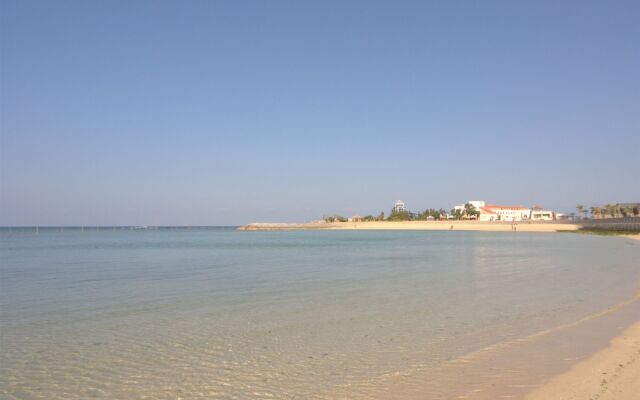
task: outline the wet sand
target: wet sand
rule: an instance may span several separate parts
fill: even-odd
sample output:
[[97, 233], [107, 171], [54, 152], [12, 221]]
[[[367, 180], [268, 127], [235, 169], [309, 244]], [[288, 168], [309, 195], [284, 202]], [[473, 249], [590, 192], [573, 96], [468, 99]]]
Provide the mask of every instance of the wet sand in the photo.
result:
[[609, 347], [582, 361], [573, 366], [569, 371], [550, 380], [543, 386], [530, 393], [525, 400], [564, 400], [577, 399], [622, 400], [636, 400], [640, 394], [640, 322], [630, 327], [621, 335], [612, 340]]
[[[604, 399], [636, 400], [640, 363], [640, 325], [637, 321], [640, 314], [640, 294], [616, 306], [574, 322], [518, 339], [502, 342], [450, 361], [436, 370], [423, 370], [398, 372], [350, 389], [350, 394], [339, 393], [335, 398], [346, 399], [427, 399], [434, 400], [457, 399], [492, 400], [501, 398], [535, 400]], [[598, 352], [609, 344], [611, 337], [615, 337], [610, 347]]]
[[[610, 400], [634, 400], [638, 398], [640, 391], [640, 320], [640, 310], [634, 314], [636, 322], [609, 342], [608, 346], [587, 358], [576, 363], [567, 371], [552, 378], [526, 396], [524, 400], [572, 400], [587, 399]], [[640, 240], [640, 234], [634, 235], [624, 235], [624, 239]]]

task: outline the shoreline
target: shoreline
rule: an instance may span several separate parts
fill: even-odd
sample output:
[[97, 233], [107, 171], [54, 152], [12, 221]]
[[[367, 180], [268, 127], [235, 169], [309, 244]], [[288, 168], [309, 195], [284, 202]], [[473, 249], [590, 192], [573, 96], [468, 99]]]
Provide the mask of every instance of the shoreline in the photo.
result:
[[506, 221], [489, 222], [481, 221], [457, 221], [387, 221], [353, 222], [324, 223], [320, 222], [304, 223], [253, 223], [239, 227], [238, 230], [244, 231], [305, 230], [402, 230], [465, 231], [540, 232], [572, 231], [580, 229], [580, 225], [553, 221], [545, 222], [520, 221], [514, 223]]
[[[576, 399], [623, 400], [635, 400], [640, 392], [640, 318], [637, 313], [633, 321], [625, 327], [623, 331], [609, 340], [608, 343], [586, 357], [571, 364], [569, 369], [553, 376], [534, 389], [527, 393], [523, 400], [567, 400]], [[624, 239], [640, 240], [640, 234], [628, 234], [617, 236]]]
[[640, 377], [640, 292], [629, 299], [583, 318], [518, 338], [514, 338], [496, 343], [447, 362], [437, 370], [400, 371], [383, 376], [377, 382], [369, 381], [351, 391], [334, 393], [336, 399], [380, 399], [391, 400], [422, 399], [443, 399], [494, 400], [500, 398], [531, 400], [635, 400]]
[[620, 400], [634, 400], [640, 391], [640, 322], [637, 322], [625, 330], [622, 334], [612, 339], [607, 347], [597, 352], [586, 359], [573, 365], [570, 370], [554, 377], [538, 388], [526, 395], [525, 400], [581, 399]]
[[636, 234], [631, 234], [621, 235], [621, 237], [634, 240], [640, 240], [640, 233]]

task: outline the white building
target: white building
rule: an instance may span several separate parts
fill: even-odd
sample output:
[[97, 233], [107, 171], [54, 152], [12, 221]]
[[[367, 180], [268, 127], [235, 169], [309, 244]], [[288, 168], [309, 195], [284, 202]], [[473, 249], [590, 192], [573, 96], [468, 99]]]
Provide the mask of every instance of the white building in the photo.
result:
[[397, 200], [392, 210], [392, 211], [397, 213], [399, 212], [403, 212], [407, 211], [407, 209], [404, 202], [401, 200]]
[[528, 220], [531, 215], [531, 209], [523, 206], [508, 206], [492, 205], [488, 204], [484, 201], [479, 201], [469, 201], [464, 204], [455, 206], [453, 210], [459, 210], [464, 212], [465, 208], [465, 204], [472, 204], [476, 210], [480, 212], [479, 221], [515, 221]]
[[548, 210], [544, 210], [544, 209], [538, 206], [534, 206], [531, 211], [530, 218], [533, 221], [548, 221], [556, 219], [556, 214], [553, 212]]
[[465, 211], [465, 205], [468, 204], [472, 204], [475, 209], [479, 211], [479, 210], [486, 205], [485, 201], [467, 201], [469, 202], [463, 204], [454, 206], [454, 210], [459, 210], [463, 212]]
[[483, 206], [480, 210], [480, 214], [478, 220], [481, 221], [498, 221], [500, 218], [498, 214], [491, 210], [484, 207]]
[[[516, 221], [529, 220], [531, 213], [531, 209], [523, 206], [510, 206], [490, 205], [486, 205], [480, 209], [480, 220], [491, 221], [495, 220], [504, 221]], [[486, 214], [484, 218], [482, 214]]]

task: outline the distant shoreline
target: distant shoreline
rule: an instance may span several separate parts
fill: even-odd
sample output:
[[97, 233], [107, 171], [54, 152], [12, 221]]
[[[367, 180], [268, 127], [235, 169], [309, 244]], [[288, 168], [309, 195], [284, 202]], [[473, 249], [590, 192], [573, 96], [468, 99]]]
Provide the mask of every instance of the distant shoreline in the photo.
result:
[[473, 221], [464, 221], [457, 220], [453, 221], [382, 221], [360, 222], [342, 222], [326, 223], [322, 222], [300, 223], [253, 223], [239, 227], [238, 230], [245, 231], [301, 230], [425, 230], [446, 231], [450, 230], [467, 231], [546, 232], [571, 231], [580, 229], [580, 225], [569, 222], [565, 223], [556, 221], [542, 222], [523, 221], [511, 222], [503, 221], [495, 222]]

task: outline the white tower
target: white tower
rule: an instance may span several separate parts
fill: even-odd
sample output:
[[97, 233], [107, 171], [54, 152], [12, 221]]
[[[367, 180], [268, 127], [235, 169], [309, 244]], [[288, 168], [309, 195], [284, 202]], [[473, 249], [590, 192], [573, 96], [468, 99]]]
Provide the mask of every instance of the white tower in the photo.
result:
[[403, 212], [407, 211], [407, 209], [404, 202], [401, 200], [397, 200], [394, 205], [393, 210], [395, 212]]

